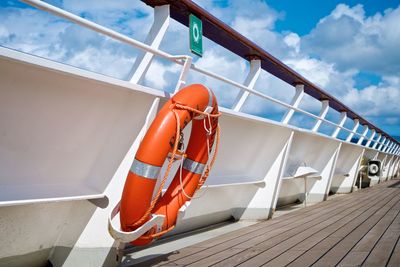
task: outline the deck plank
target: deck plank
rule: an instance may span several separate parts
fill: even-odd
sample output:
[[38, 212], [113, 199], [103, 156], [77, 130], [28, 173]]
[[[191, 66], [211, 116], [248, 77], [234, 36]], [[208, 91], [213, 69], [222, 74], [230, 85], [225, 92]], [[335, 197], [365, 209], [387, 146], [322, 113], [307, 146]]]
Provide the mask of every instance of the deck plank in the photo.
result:
[[[269, 248], [274, 248], [265, 254], [271, 256], [275, 256], [279, 254], [283, 251], [292, 247], [291, 243], [294, 244], [297, 242], [301, 241], [309, 235], [313, 234], [316, 228], [333, 222], [331, 221], [333, 216], [335, 215], [335, 212], [340, 214], [344, 212], [351, 213], [353, 212], [353, 210], [361, 208], [363, 204], [363, 200], [351, 202], [351, 208], [342, 210], [340, 209], [329, 210], [326, 216], [320, 216], [319, 220], [314, 221], [313, 223], [314, 228], [307, 224], [300, 223], [298, 227], [293, 229], [293, 231], [289, 231], [283, 234], [276, 236], [273, 238], [269, 238], [265, 235], [260, 237], [264, 237], [264, 242], [259, 243], [255, 246], [251, 247], [251, 249], [257, 248], [263, 248], [264, 251]], [[238, 255], [222, 261], [217, 265], [222, 266], [228, 266], [232, 263], [238, 263], [239, 256], [242, 260], [243, 263], [246, 260], [240, 252]], [[245, 251], [242, 253], [247, 255], [247, 259], [251, 258], [257, 255], [254, 254], [252, 255]], [[281, 245], [275, 248], [273, 247], [281, 242], [283, 242], [283, 246]], [[304, 235], [301, 231], [309, 231]], [[249, 241], [253, 243], [253, 240]], [[359, 206], [357, 206], [357, 202]]]
[[399, 225], [400, 227], [400, 215], [397, 210], [397, 217], [390, 226], [368, 256], [362, 266], [376, 266], [380, 265], [385, 266], [389, 260], [400, 236]]
[[391, 186], [399, 180], [392, 180], [368, 189], [327, 201], [266, 221], [187, 247], [142, 263], [136, 266], [301, 266], [361, 266], [399, 266], [400, 258], [400, 188]]
[[396, 267], [400, 266], [400, 238], [399, 238], [390, 258], [388, 263], [387, 267]]
[[349, 232], [346, 234], [342, 232], [338, 235], [335, 236], [340, 238], [342, 234], [345, 234], [343, 239], [331, 249], [312, 266], [334, 266], [338, 264], [357, 243], [361, 240], [363, 236], [367, 234], [370, 229], [395, 205], [400, 201], [400, 196], [396, 196], [396, 197], [392, 199], [381, 208], [375, 212], [371, 212], [369, 211], [364, 214], [369, 214], [368, 218], [363, 221], [353, 221], [344, 227], [344, 229], [348, 228]]
[[399, 212], [395, 210], [392, 210], [384, 217], [364, 236], [351, 251], [339, 264], [339, 266], [357, 266], [361, 265], [368, 256], [370, 252], [381, 238], [389, 227], [392, 224]]
[[[206, 245], [207, 249], [201, 250], [197, 253], [190, 255], [190, 257], [185, 257], [180, 260], [175, 261], [178, 264], [190, 264], [218, 253], [230, 248], [242, 248], [242, 246], [250, 246], [249, 244], [256, 242], [261, 242], [267, 238], [274, 237], [279, 237], [282, 233], [297, 229], [299, 225], [303, 225], [308, 222], [318, 223], [314, 220], [324, 218], [322, 215], [329, 216], [331, 210], [321, 210], [321, 211], [310, 215], [305, 217], [301, 214], [295, 217], [292, 217], [292, 220], [285, 221], [282, 221], [282, 223], [275, 224], [270, 227], [266, 223], [264, 229], [262, 229], [255, 231], [233, 238], [232, 237], [224, 242], [219, 242], [215, 245], [213, 240]], [[347, 207], [348, 203], [344, 201], [344, 203], [338, 207], [342, 206]], [[334, 204], [331, 208], [337, 208]], [[254, 250], [253, 253], [257, 253]]]
[[[271, 244], [268, 246], [261, 246], [267, 249], [262, 253], [251, 259], [243, 264], [243, 266], [255, 266], [263, 262], [265, 263], [279, 256], [286, 251], [312, 235], [322, 230], [328, 226], [333, 225], [341, 218], [347, 218], [344, 216], [351, 214], [352, 209], [348, 209], [346, 214], [340, 214], [333, 216], [327, 220], [319, 223], [312, 227], [306, 229], [299, 233], [284, 241], [279, 244]], [[374, 209], [378, 209], [380, 207], [375, 205]], [[268, 240], [264, 243], [270, 243], [270, 240]], [[259, 245], [255, 247], [261, 247]], [[361, 215], [368, 216], [363, 214]]]

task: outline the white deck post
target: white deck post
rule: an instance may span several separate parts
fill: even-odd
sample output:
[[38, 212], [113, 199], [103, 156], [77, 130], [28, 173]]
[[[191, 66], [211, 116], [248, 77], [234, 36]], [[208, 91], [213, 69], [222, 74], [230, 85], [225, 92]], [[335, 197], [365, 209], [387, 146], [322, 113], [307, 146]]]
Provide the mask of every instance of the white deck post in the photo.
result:
[[338, 135], [345, 122], [347, 118], [347, 113], [345, 112], [341, 112], [341, 117], [338, 125], [332, 135], [333, 138], [336, 138]]
[[377, 145], [378, 145], [381, 138], [382, 138], [382, 134], [380, 133], [379, 132], [377, 140], [375, 141], [372, 147], [374, 149], [376, 149]]
[[[249, 89], [253, 89], [258, 78], [261, 72], [261, 60], [257, 59], [254, 59], [250, 61], [250, 70], [243, 84], [244, 85]], [[249, 92], [247, 91], [241, 90], [238, 95], [234, 103], [233, 108], [234, 111], [240, 111], [244, 103], [248, 97], [249, 96]]]
[[369, 146], [371, 143], [376, 133], [376, 131], [377, 130], [373, 129], [370, 137], [365, 146], [368, 147], [369, 147]]
[[324, 119], [329, 109], [329, 101], [327, 100], [323, 100], [322, 103], [321, 110], [319, 116], [319, 120], [318, 118], [312, 130], [312, 132], [317, 132], [322, 122], [322, 119]]
[[[342, 144], [343, 143], [339, 143], [320, 173], [321, 179], [316, 181], [308, 192], [308, 202], [312, 203], [313, 202], [326, 201], [330, 190], [330, 189], [338, 157]], [[320, 198], [322, 194], [322, 200]]]
[[281, 182], [282, 177], [285, 169], [293, 138], [295, 132], [291, 131], [289, 136], [277, 141], [278, 142], [283, 142], [282, 148], [281, 148], [272, 165], [266, 173], [263, 179], [265, 183], [265, 187], [259, 188], [254, 196], [248, 204], [244, 211], [241, 208], [233, 212], [233, 216], [237, 219], [245, 220], [248, 219], [266, 219], [271, 218], [275, 210], [279, 194]]
[[359, 121], [360, 120], [356, 119], [354, 121], [354, 126], [352, 130], [349, 134], [346, 140], [347, 142], [351, 142], [352, 138], [356, 132], [360, 124], [359, 125]]
[[390, 164], [388, 172], [387, 177], [388, 180], [392, 178], [394, 171], [395, 166], [397, 159], [393, 154], [391, 161], [391, 164]]
[[358, 141], [357, 143], [358, 145], [362, 145], [362, 143], [365, 138], [368, 131], [368, 126], [366, 125], [364, 125], [364, 129], [361, 136]]
[[[168, 28], [169, 24], [170, 14], [170, 10], [169, 5], [163, 5], [154, 7], [154, 20], [151, 28], [148, 34], [144, 43], [156, 49], [159, 47], [162, 40]], [[149, 67], [154, 56], [152, 53], [141, 50], [138, 55], [132, 68], [128, 76], [128, 80], [133, 83], [137, 84], [141, 82], [147, 71]]]
[[[298, 107], [304, 95], [304, 85], [302, 84], [297, 84], [295, 87], [296, 90], [295, 95], [294, 95], [290, 104], [292, 107], [296, 108]], [[287, 110], [281, 121], [284, 124], [288, 124], [293, 115], [295, 111], [293, 108]]]
[[[359, 169], [361, 165], [362, 160], [365, 152], [365, 149], [363, 149], [361, 154], [360, 155], [356, 165], [352, 167], [357, 167], [354, 169], [353, 168], [350, 175], [351, 178], [352, 176], [352, 191], [355, 186], [355, 185], [357, 178]], [[360, 189], [361, 187], [361, 182], [360, 184]], [[354, 170], [354, 172], [353, 174], [353, 170]]]

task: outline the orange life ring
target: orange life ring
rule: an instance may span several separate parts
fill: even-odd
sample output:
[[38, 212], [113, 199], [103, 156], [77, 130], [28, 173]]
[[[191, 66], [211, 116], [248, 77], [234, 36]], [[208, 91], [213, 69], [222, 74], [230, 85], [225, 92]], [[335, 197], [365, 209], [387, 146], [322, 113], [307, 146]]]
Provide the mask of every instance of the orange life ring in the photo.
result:
[[[126, 231], [133, 231], [150, 219], [151, 214], [166, 215], [161, 231], [153, 228], [138, 239], [131, 243], [135, 245], [146, 245], [175, 226], [179, 209], [191, 198], [204, 181], [203, 173], [204, 173], [217, 131], [219, 114], [217, 101], [213, 92], [201, 84], [193, 84], [181, 90], [170, 99], [162, 108], [150, 126], [139, 147], [131, 168], [127, 176], [121, 199], [120, 214], [121, 230]], [[160, 171], [169, 153], [176, 149], [180, 136], [177, 136], [177, 125], [183, 125], [182, 129], [192, 120], [192, 128], [183, 165], [182, 176], [177, 172], [165, 193], [161, 197], [161, 187], [159, 190], [159, 194], [152, 198]], [[196, 113], [207, 110], [208, 116], [200, 115]]]

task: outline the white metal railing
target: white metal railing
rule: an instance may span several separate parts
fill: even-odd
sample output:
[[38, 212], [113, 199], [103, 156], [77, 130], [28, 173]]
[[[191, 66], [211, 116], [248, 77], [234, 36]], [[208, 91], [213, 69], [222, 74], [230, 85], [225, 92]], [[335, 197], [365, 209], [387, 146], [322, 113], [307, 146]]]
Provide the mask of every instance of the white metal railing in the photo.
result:
[[[253, 89], [254, 85], [258, 78], [259, 74], [249, 74], [251, 80], [242, 84], [239, 83], [217, 74], [198, 67], [192, 61], [192, 57], [185, 55], [172, 55], [152, 46], [136, 40], [93, 22], [54, 6], [38, 0], [19, 0], [32, 6], [68, 20], [82, 26], [117, 40], [173, 62], [182, 66], [182, 69], [175, 90], [176, 91], [183, 87], [186, 82], [187, 73], [190, 69], [207, 76], [242, 90], [247, 94], [241, 100], [241, 106], [249, 94], [263, 98], [288, 109], [288, 112], [292, 114], [287, 118], [285, 113], [282, 123], [287, 125], [294, 112], [298, 112], [316, 120], [315, 124], [312, 131], [317, 132], [320, 124], [325, 123], [335, 127], [335, 130], [331, 137], [336, 139], [340, 130], [346, 131], [348, 134], [346, 141], [351, 142], [354, 135], [359, 137], [358, 145], [363, 145], [362, 142], [365, 137], [369, 129], [366, 125], [362, 134], [357, 132], [358, 124], [358, 120], [353, 120], [355, 125], [353, 129], [349, 129], [343, 126], [347, 117], [345, 112], [342, 112], [340, 122], [336, 123], [326, 119], [325, 116], [329, 107], [327, 100], [323, 101], [322, 109], [319, 116], [298, 107], [303, 94], [297, 92], [291, 104], [279, 100]], [[372, 135], [363, 146], [369, 147], [370, 143], [374, 143], [372, 148], [385, 152], [390, 151], [395, 143], [389, 140], [385, 145], [386, 137], [380, 142], [380, 137], [375, 141]], [[381, 137], [381, 134], [372, 128], [374, 136], [377, 132]], [[232, 108], [236, 111], [240, 111], [240, 108]], [[148, 64], [151, 64], [151, 60], [148, 60]], [[241, 91], [238, 96], [242, 95]]]

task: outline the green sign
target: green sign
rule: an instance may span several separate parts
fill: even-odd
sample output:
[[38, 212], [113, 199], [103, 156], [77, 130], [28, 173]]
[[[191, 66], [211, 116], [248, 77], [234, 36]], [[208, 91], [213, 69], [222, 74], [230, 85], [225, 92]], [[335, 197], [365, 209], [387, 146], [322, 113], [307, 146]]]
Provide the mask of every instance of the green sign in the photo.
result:
[[191, 52], [201, 57], [203, 52], [202, 41], [202, 21], [198, 18], [192, 14], [190, 14], [189, 19], [189, 26], [190, 44], [190, 48]]

